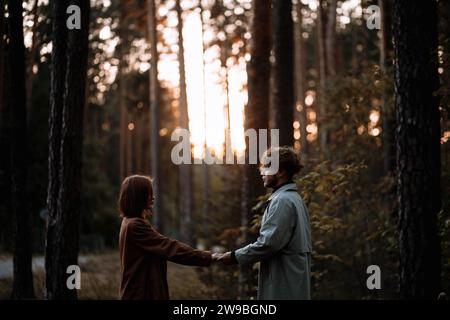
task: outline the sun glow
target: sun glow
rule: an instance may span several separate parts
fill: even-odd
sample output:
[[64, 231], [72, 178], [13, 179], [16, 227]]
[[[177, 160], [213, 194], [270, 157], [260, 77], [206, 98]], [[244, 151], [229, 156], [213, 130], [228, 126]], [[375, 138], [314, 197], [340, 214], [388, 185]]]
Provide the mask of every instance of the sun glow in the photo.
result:
[[185, 16], [183, 32], [185, 55], [186, 80], [189, 120], [189, 126], [194, 156], [199, 158], [204, 156], [204, 145], [220, 158], [224, 153], [225, 131], [228, 127], [226, 109], [227, 101], [229, 101], [229, 106], [231, 137], [231, 144], [234, 151], [240, 155], [245, 149], [243, 122], [243, 113], [247, 98], [246, 85], [247, 77], [246, 73], [245, 58], [238, 61], [229, 60], [228, 67], [228, 87], [223, 85], [225, 81], [223, 76], [225, 73], [220, 62], [220, 50], [218, 46], [213, 46], [204, 51], [202, 26], [199, 12], [193, 11]]

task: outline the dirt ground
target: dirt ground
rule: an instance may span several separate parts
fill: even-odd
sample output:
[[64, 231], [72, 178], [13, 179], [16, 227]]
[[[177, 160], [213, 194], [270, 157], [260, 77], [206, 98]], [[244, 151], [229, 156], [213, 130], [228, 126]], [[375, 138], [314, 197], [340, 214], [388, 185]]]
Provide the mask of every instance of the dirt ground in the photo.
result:
[[[80, 299], [118, 299], [119, 275], [119, 265], [118, 252], [110, 252], [93, 255], [84, 255], [80, 257], [81, 279], [81, 288], [78, 293]], [[171, 299], [209, 299], [214, 298], [213, 294], [210, 288], [201, 281], [196, 267], [190, 267], [175, 264], [168, 262], [168, 280]], [[0, 275], [0, 299], [9, 299], [12, 285], [12, 257], [3, 255], [0, 258]], [[36, 257], [33, 264], [34, 284], [35, 292], [38, 299], [43, 299], [42, 291], [44, 274], [41, 261], [44, 257]]]

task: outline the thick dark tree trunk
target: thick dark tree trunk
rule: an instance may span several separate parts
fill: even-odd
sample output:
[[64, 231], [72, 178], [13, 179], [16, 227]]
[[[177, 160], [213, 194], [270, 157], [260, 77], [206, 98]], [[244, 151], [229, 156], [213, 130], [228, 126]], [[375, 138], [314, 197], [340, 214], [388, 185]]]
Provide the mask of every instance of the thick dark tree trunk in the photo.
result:
[[[50, 148], [49, 171], [50, 184], [49, 191], [49, 215], [47, 225], [45, 297], [48, 299], [77, 299], [77, 290], [70, 290], [67, 286], [67, 267], [71, 265], [77, 265], [78, 255], [80, 204], [81, 192], [82, 145], [83, 117], [85, 104], [88, 49], [89, 19], [90, 7], [89, 0], [72, 1], [81, 8], [81, 30], [66, 31], [66, 5], [55, 1], [53, 5], [54, 19], [54, 27], [52, 87], [52, 103], [50, 117]], [[58, 157], [54, 158], [55, 150], [59, 150]], [[50, 188], [57, 183], [58, 189]], [[57, 101], [62, 104], [56, 106]], [[62, 78], [63, 82], [57, 83]]]
[[150, 135], [151, 151], [151, 173], [153, 180], [153, 190], [155, 198], [154, 205], [154, 222], [159, 231], [163, 233], [164, 227], [161, 200], [161, 180], [159, 176], [160, 170], [160, 142], [159, 129], [160, 125], [159, 121], [160, 105], [160, 86], [158, 78], [158, 63], [159, 57], [157, 47], [158, 40], [157, 31], [157, 24], [155, 0], [148, 0], [148, 23], [149, 37], [151, 49], [150, 87], [150, 94], [149, 98], [150, 104], [150, 111], [151, 131]]
[[7, 251], [11, 251], [12, 247], [10, 236], [11, 232], [11, 220], [8, 213], [11, 212], [10, 205], [11, 194], [10, 179], [10, 151], [9, 146], [10, 142], [9, 135], [10, 130], [9, 129], [10, 124], [9, 117], [9, 110], [7, 102], [7, 94], [5, 78], [7, 73], [5, 68], [8, 64], [4, 62], [7, 60], [6, 33], [5, 4], [0, 5], [0, 150], [3, 150], [0, 154], [0, 224], [4, 226], [4, 231], [0, 236], [0, 247]]
[[440, 130], [438, 100], [434, 94], [439, 85], [437, 70], [437, 2], [413, 2], [406, 0], [394, 1], [393, 30], [395, 41], [395, 69], [397, 132], [397, 156], [399, 219], [398, 229], [399, 233], [400, 264], [399, 287], [401, 298], [419, 298], [436, 299], [440, 289], [440, 246], [437, 225], [437, 215], [441, 208], [440, 169]]
[[[383, 150], [383, 165], [385, 173], [392, 173], [395, 169], [395, 127], [396, 123], [395, 118], [395, 109], [391, 104], [390, 106], [388, 99], [393, 94], [389, 87], [386, 87], [383, 91], [381, 99], [381, 112], [382, 128]], [[379, 0], [379, 4], [381, 11], [380, 50], [380, 67], [383, 74], [386, 77], [391, 74], [392, 70], [393, 60], [392, 25], [392, 0]]]
[[[247, 64], [248, 80], [248, 103], [245, 109], [245, 130], [252, 129], [259, 130], [268, 128], [269, 114], [270, 76], [271, 72], [269, 60], [270, 56], [271, 40], [271, 0], [262, 0], [260, 1], [255, 1], [252, 8], [252, 15], [250, 25], [251, 38], [250, 47], [251, 60]], [[242, 226], [249, 227], [254, 215], [252, 209], [255, 205], [258, 197], [265, 193], [265, 189], [259, 175], [257, 164], [249, 164], [248, 158], [249, 144], [247, 139], [246, 144], [246, 163], [243, 168], [242, 196], [241, 200], [242, 218]], [[241, 299], [246, 299], [254, 295], [253, 288], [255, 287], [251, 265], [250, 267], [241, 267], [239, 283], [240, 295]], [[244, 240], [244, 245], [254, 240], [254, 235], [246, 232]], [[283, 112], [289, 112], [284, 109]]]
[[27, 191], [26, 193], [28, 168], [27, 159], [29, 158], [28, 149], [27, 124], [25, 77], [25, 52], [23, 32], [22, 1], [8, 1], [9, 53], [10, 72], [8, 74], [10, 78], [9, 82], [11, 117], [10, 121], [11, 125], [11, 176], [12, 198], [12, 209], [15, 220], [14, 229], [14, 260], [13, 284], [12, 299], [29, 299], [34, 297], [32, 266], [31, 229], [30, 213], [27, 206]]
[[[180, 233], [183, 241], [192, 245], [193, 244], [192, 231], [192, 210], [193, 206], [192, 185], [192, 167], [188, 164], [181, 164], [179, 167], [179, 189], [180, 199], [179, 203], [180, 209]], [[189, 120], [187, 100], [185, 69], [184, 49], [183, 38], [183, 19], [181, 6], [180, 4], [181, 0], [176, 0], [176, 6], [178, 21], [178, 35], [179, 49], [178, 58], [179, 62], [180, 84], [179, 111], [180, 109], [180, 128], [189, 130]]]
[[293, 34], [292, 5], [291, 1], [279, 0], [273, 0], [273, 48], [274, 60], [272, 68], [272, 93], [271, 104], [274, 122], [272, 128], [279, 129], [280, 137], [280, 145], [287, 145], [292, 146], [294, 141], [293, 134], [294, 92], [294, 51]]

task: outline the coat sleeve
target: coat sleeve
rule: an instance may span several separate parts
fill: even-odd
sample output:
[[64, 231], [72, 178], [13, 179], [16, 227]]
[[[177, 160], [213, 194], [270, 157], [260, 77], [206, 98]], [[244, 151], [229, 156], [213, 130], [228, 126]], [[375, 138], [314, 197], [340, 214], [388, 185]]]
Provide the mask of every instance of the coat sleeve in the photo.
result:
[[239, 264], [251, 264], [271, 257], [287, 245], [291, 237], [295, 223], [292, 207], [292, 205], [286, 198], [282, 198], [278, 199], [274, 199], [267, 210], [265, 220], [261, 227], [259, 236], [255, 242], [235, 251], [235, 258]]
[[209, 266], [212, 260], [210, 252], [197, 250], [188, 245], [160, 234], [148, 223], [141, 222], [136, 222], [131, 227], [131, 234], [134, 244], [143, 251], [150, 254], [159, 256], [175, 263], [194, 266]]

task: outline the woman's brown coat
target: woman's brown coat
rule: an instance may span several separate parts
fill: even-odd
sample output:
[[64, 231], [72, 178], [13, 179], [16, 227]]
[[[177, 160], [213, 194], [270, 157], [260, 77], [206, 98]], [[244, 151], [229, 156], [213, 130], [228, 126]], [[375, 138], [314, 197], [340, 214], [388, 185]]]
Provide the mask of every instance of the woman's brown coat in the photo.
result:
[[187, 245], [164, 236], [157, 232], [146, 219], [139, 218], [123, 218], [119, 238], [119, 243], [121, 270], [120, 299], [140, 299], [163, 300], [169, 299], [169, 294], [167, 280], [167, 260], [184, 265], [207, 266], [211, 265], [211, 254], [207, 252], [196, 250]]

